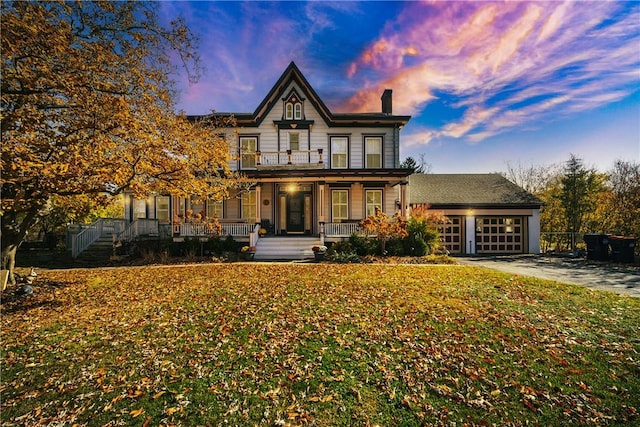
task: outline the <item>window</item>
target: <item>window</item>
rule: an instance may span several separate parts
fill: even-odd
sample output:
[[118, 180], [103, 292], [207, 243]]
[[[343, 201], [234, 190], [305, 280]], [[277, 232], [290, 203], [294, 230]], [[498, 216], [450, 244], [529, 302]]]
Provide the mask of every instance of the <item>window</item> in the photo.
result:
[[144, 200], [138, 199], [134, 199], [133, 202], [133, 219], [146, 218], [146, 201]]
[[375, 214], [375, 209], [383, 210], [382, 197], [382, 190], [366, 190], [365, 194], [366, 216], [370, 216]]
[[349, 216], [348, 213], [348, 190], [332, 190], [332, 220], [335, 222], [339, 222], [343, 220], [347, 220]]
[[214, 217], [219, 219], [223, 218], [223, 202], [221, 201], [207, 200], [206, 209], [208, 219], [209, 218], [214, 218]]
[[365, 145], [366, 161], [365, 168], [382, 168], [382, 137], [365, 137]]
[[297, 132], [290, 132], [289, 135], [289, 149], [293, 151], [296, 151], [300, 149], [299, 146], [299, 133]]
[[299, 102], [287, 102], [285, 105], [285, 120], [302, 120], [302, 104]]
[[255, 159], [255, 154], [257, 150], [257, 137], [241, 137], [240, 140], [241, 162], [241, 169], [255, 168], [256, 164]]
[[160, 222], [166, 223], [170, 222], [169, 196], [156, 196], [156, 219]]
[[348, 137], [331, 137], [331, 168], [348, 168]]
[[250, 222], [254, 222], [256, 219], [256, 190], [250, 190], [250, 191], [243, 193], [241, 201], [242, 203], [242, 218]]

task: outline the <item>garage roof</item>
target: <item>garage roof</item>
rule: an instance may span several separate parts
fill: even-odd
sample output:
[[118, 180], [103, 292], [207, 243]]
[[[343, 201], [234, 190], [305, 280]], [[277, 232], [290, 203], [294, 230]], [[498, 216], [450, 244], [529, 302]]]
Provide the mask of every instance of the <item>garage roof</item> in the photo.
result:
[[539, 207], [543, 204], [537, 197], [527, 192], [498, 173], [488, 174], [414, 174], [408, 177], [409, 187], [409, 203], [413, 205], [418, 204], [428, 204], [434, 207], [454, 206], [475, 207]]

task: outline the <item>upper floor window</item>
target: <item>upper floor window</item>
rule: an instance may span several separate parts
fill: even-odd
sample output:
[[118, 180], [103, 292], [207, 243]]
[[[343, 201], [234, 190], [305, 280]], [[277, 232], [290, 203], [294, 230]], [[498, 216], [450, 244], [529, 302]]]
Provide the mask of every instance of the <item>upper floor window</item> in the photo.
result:
[[365, 168], [382, 168], [382, 137], [365, 137]]
[[301, 150], [300, 149], [300, 141], [299, 136], [300, 136], [298, 132], [290, 132], [289, 135], [289, 149], [293, 151]]
[[285, 104], [285, 120], [302, 120], [302, 104], [299, 102], [292, 102], [290, 101]]
[[257, 150], [257, 137], [240, 137], [240, 153], [241, 169], [246, 169], [255, 168], [256, 166], [255, 154]]
[[348, 137], [331, 137], [331, 168], [348, 168]]

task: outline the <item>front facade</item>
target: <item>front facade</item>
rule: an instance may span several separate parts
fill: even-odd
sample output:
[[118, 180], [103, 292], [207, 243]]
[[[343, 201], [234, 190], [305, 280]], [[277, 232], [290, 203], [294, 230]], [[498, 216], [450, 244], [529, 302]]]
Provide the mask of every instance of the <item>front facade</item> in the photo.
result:
[[[216, 217], [222, 225], [224, 234], [256, 246], [263, 260], [273, 258], [278, 246], [286, 245], [282, 240], [268, 238], [286, 236], [288, 242], [305, 240], [308, 256], [312, 244], [322, 244], [347, 238], [358, 231], [360, 221], [379, 209], [388, 214], [410, 215], [412, 207], [423, 206], [442, 211], [451, 221], [441, 230], [444, 245], [451, 254], [506, 254], [539, 253], [540, 245], [539, 213], [541, 202], [499, 174], [411, 174], [411, 170], [399, 167], [400, 131], [411, 117], [392, 115], [392, 91], [387, 89], [381, 96], [381, 112], [350, 114], [335, 114], [328, 109], [292, 61], [254, 113], [233, 113], [238, 128], [228, 130], [226, 136], [233, 159], [230, 164], [231, 169], [240, 171], [255, 183], [251, 188], [222, 201], [199, 201], [158, 194], [143, 200], [125, 197], [125, 218], [131, 223], [141, 219], [154, 219], [173, 239], [195, 236], [205, 237], [211, 233], [201, 219]], [[297, 257], [289, 252], [282, 257]], [[274, 245], [266, 245], [269, 239]]]
[[268, 232], [267, 236], [318, 236], [329, 241], [347, 237], [356, 229], [357, 223], [378, 208], [391, 215], [407, 208], [406, 181], [410, 171], [399, 167], [400, 130], [411, 117], [392, 115], [391, 89], [381, 94], [381, 112], [356, 114], [334, 114], [326, 107], [294, 63], [291, 63], [256, 110], [250, 114], [234, 113], [238, 129], [228, 131], [227, 140], [234, 159], [230, 168], [243, 172], [255, 185], [251, 190], [220, 202], [192, 200], [160, 195], [143, 200], [128, 198], [125, 207], [125, 217], [130, 221], [143, 218], [155, 219], [171, 227], [174, 237], [199, 234], [195, 224], [187, 225], [183, 219], [197, 215], [218, 218], [229, 233], [241, 239], [258, 224]]

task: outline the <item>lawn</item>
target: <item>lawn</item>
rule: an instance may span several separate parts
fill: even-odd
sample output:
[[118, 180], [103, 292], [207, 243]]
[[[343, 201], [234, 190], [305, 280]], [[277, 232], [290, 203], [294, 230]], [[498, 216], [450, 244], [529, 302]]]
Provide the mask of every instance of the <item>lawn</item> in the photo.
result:
[[3, 294], [1, 325], [1, 425], [318, 425], [501, 425], [640, 425], [640, 300], [547, 281], [519, 277], [471, 267], [403, 265], [271, 264], [250, 263], [55, 271], [40, 271], [33, 296], [18, 298]]

